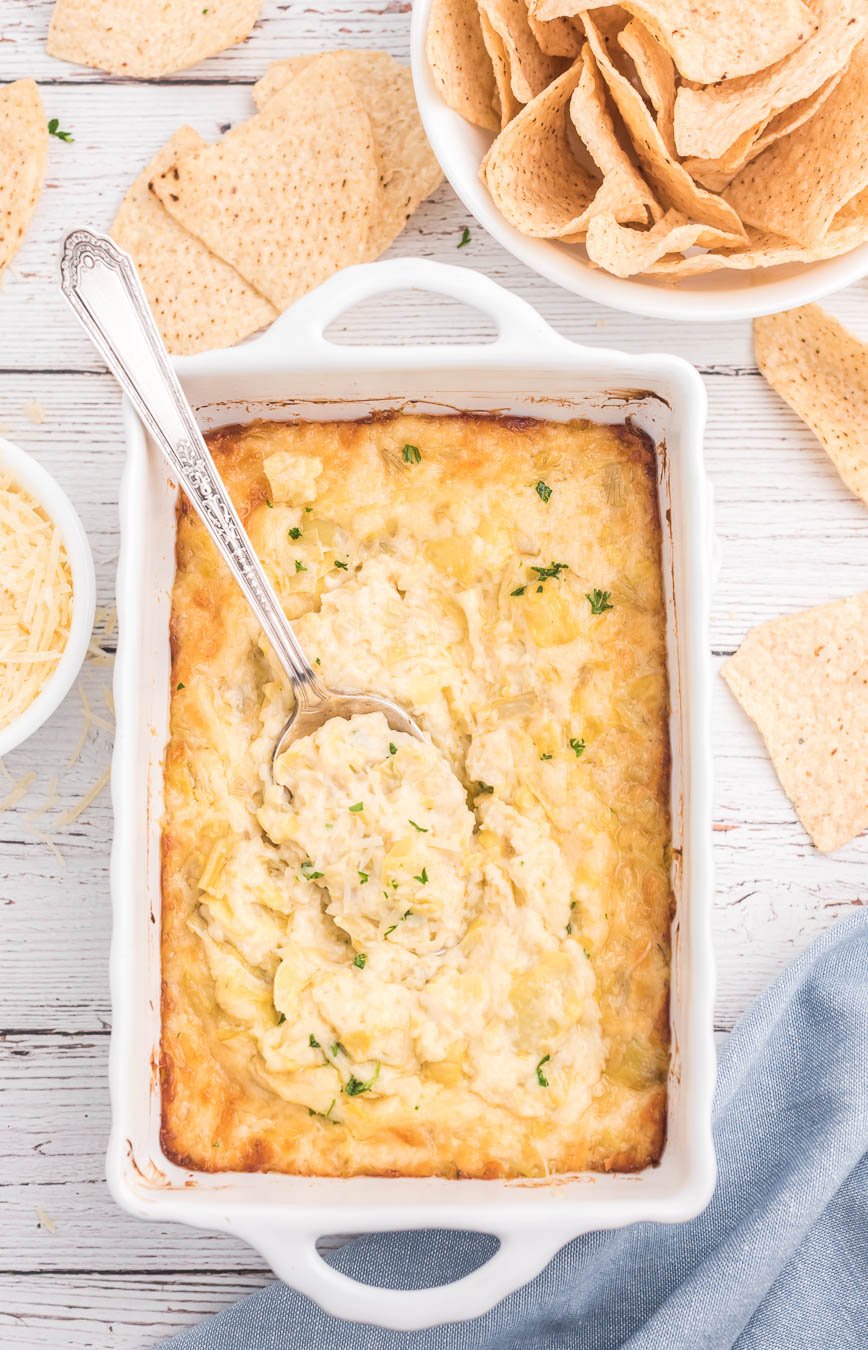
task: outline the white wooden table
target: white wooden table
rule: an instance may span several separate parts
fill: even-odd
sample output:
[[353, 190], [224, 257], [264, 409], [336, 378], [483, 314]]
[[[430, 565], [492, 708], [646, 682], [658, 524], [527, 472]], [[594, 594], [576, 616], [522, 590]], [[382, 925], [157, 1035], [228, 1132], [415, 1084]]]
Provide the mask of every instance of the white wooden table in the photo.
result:
[[[47, 184], [33, 226], [0, 291], [0, 433], [30, 448], [71, 493], [93, 542], [100, 589], [95, 651], [79, 681], [93, 714], [86, 720], [78, 690], [39, 734], [0, 767], [0, 1341], [9, 1350], [145, 1347], [254, 1290], [270, 1278], [259, 1258], [226, 1236], [136, 1222], [114, 1208], [102, 1175], [109, 1120], [106, 1073], [110, 1016], [108, 990], [110, 801], [103, 789], [74, 821], [62, 822], [107, 770], [112, 742], [110, 699], [118, 482], [123, 452], [119, 393], [58, 296], [55, 259], [62, 234], [76, 224], [107, 228], [128, 181], [183, 121], [209, 138], [252, 112], [249, 85], [278, 57], [335, 46], [381, 47], [407, 59], [410, 4], [400, 0], [269, 0], [248, 44], [166, 81], [133, 84], [53, 61], [43, 51], [52, 0], [0, 0], [0, 81], [33, 75], [41, 85], [46, 108], [76, 138], [72, 144], [51, 141]], [[846, 491], [814, 439], [759, 378], [747, 324], [671, 326], [597, 308], [540, 280], [485, 237], [445, 186], [418, 212], [392, 251], [479, 268], [525, 297], [562, 333], [584, 342], [636, 351], [666, 349], [698, 364], [710, 395], [707, 460], [716, 493], [723, 566], [711, 623], [711, 659], [717, 669], [753, 623], [868, 587], [868, 511]], [[753, 729], [718, 679], [715, 689], [717, 1030], [726, 1033], [751, 1000], [801, 947], [849, 908], [868, 899], [868, 837], [828, 859], [814, 853], [781, 790]], [[338, 326], [361, 341], [444, 340], [463, 324], [451, 310], [404, 294], [358, 313]], [[829, 301], [832, 310], [868, 338], [868, 282]], [[482, 335], [480, 318], [466, 314], [467, 336]], [[471, 246], [455, 251], [465, 224], [471, 225]]]

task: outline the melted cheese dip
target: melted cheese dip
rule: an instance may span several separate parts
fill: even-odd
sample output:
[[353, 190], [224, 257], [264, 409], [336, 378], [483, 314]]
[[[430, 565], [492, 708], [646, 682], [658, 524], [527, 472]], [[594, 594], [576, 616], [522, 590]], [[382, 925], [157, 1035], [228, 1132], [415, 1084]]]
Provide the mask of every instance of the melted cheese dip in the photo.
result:
[[173, 609], [172, 737], [167, 756], [164, 856], [163, 1140], [170, 1155], [200, 1168], [237, 1167], [337, 1174], [376, 1172], [535, 1176], [579, 1168], [635, 1168], [657, 1159], [664, 1138], [670, 905], [665, 635], [653, 453], [639, 435], [624, 429], [489, 419], [399, 417], [363, 423], [264, 425], [212, 437], [212, 450], [306, 651], [331, 687], [383, 692], [408, 708], [426, 732], [424, 741], [391, 731], [381, 713], [335, 719], [288, 749], [271, 774], [270, 753], [292, 706], [286, 681], [196, 518], [182, 510]]

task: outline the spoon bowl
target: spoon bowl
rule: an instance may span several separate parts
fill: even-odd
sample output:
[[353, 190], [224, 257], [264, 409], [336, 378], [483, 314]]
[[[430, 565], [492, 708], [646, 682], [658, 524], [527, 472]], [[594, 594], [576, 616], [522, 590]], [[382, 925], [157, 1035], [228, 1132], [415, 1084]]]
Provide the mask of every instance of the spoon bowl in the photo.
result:
[[383, 713], [391, 730], [423, 739], [423, 733], [412, 717], [399, 705], [384, 697], [372, 694], [333, 691], [318, 683], [314, 690], [304, 690], [309, 702], [302, 702], [297, 694], [295, 706], [276, 743], [272, 758], [272, 772], [279, 757], [296, 741], [311, 734], [328, 721], [337, 717], [348, 719], [357, 714]]

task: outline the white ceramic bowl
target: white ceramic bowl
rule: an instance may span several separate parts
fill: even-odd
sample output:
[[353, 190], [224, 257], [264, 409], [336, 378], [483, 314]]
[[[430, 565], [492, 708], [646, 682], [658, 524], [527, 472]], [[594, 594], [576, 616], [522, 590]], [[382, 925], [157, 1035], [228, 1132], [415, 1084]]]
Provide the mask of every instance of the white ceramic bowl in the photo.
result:
[[93, 559], [86, 534], [74, 507], [55, 479], [29, 453], [0, 437], [0, 469], [9, 473], [39, 504], [59, 529], [65, 545], [72, 575], [73, 589], [73, 618], [65, 649], [55, 671], [42, 691], [21, 715], [0, 731], [0, 758], [22, 743], [48, 719], [66, 696], [83, 663], [92, 631], [95, 612], [96, 588]]
[[508, 251], [538, 273], [568, 290], [602, 304], [643, 316], [701, 322], [748, 318], [813, 302], [868, 274], [868, 243], [837, 257], [809, 264], [799, 263], [745, 272], [729, 270], [677, 281], [660, 277], [619, 278], [591, 265], [581, 246], [568, 246], [555, 241], [528, 237], [510, 225], [495, 206], [479, 176], [479, 166], [494, 136], [471, 125], [446, 105], [433, 82], [425, 51], [425, 36], [433, 0], [413, 0], [411, 58], [416, 97], [427, 136], [444, 173], [459, 198], [482, 226]]

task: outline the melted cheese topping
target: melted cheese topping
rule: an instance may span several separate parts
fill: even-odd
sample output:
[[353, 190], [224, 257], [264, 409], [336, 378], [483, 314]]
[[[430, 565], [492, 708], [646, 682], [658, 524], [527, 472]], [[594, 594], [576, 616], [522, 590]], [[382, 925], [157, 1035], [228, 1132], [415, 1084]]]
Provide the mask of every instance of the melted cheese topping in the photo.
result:
[[9, 725], [33, 703], [54, 673], [65, 648], [72, 620], [73, 596], [71, 572], [60, 532], [36, 501], [7, 474], [0, 473], [0, 730]]
[[245, 1167], [321, 1173], [384, 1172], [533, 1176], [584, 1167], [633, 1168], [657, 1159], [664, 1133], [669, 951], [667, 682], [653, 455], [641, 437], [623, 428], [464, 418], [400, 418], [361, 423], [264, 426], [214, 437], [214, 454], [304, 647], [330, 686], [385, 692], [410, 710], [425, 730], [424, 742], [390, 731], [381, 713], [334, 720], [284, 753], [271, 778], [270, 753], [291, 708], [286, 681], [196, 519], [182, 511], [173, 612], [172, 737], [167, 756], [164, 874], [163, 1139], [169, 1155], [201, 1168]]

